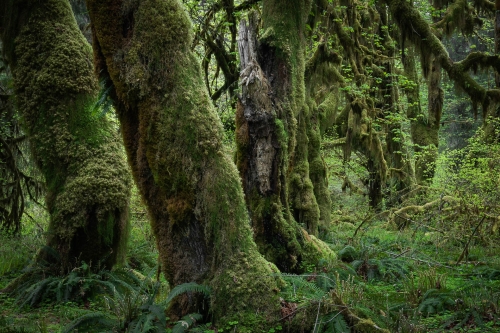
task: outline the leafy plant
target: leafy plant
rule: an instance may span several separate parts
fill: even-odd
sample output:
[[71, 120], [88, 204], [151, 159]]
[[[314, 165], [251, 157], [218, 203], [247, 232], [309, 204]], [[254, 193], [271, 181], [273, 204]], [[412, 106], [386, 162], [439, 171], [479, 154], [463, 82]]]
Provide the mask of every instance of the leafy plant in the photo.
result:
[[44, 277], [45, 269], [43, 266], [35, 267], [28, 271], [22, 276], [19, 281], [13, 283], [17, 285], [13, 292], [16, 296], [17, 302], [21, 307], [25, 305], [36, 306], [45, 301], [58, 303], [72, 300], [78, 298], [84, 299], [97, 294], [112, 294], [116, 289], [134, 291], [141, 282], [139, 278], [130, 270], [124, 269], [113, 271], [102, 270], [97, 273], [92, 272], [91, 267], [84, 262], [81, 266], [74, 269], [68, 274], [63, 276], [52, 276]]
[[436, 314], [451, 308], [455, 305], [455, 301], [452, 296], [449, 292], [443, 292], [442, 290], [434, 289], [429, 289], [423, 296], [421, 302], [418, 307], [418, 311], [425, 316]]
[[391, 280], [398, 279], [404, 277], [408, 274], [408, 270], [407, 265], [403, 260], [396, 258], [389, 258], [377, 259], [372, 259], [356, 260], [351, 263], [352, 267], [356, 270], [358, 274], [362, 276], [368, 280], [381, 279]]
[[[128, 290], [121, 292], [115, 289], [112, 296], [105, 296], [106, 306], [109, 312], [92, 312], [78, 318], [64, 328], [63, 333], [68, 333], [78, 329], [78, 332], [94, 332], [97, 326], [102, 329], [113, 330], [117, 330], [134, 333], [158, 332], [166, 329], [168, 319], [165, 315], [165, 310], [175, 297], [187, 292], [199, 292], [208, 297], [211, 291], [208, 287], [194, 283], [188, 283], [177, 286], [171, 291], [166, 299], [158, 303], [155, 302], [160, 288], [160, 283], [155, 283], [152, 289], [149, 286], [149, 277], [143, 281], [143, 283], [138, 290]], [[189, 314], [176, 323], [173, 328], [172, 332], [181, 333], [191, 327], [198, 321], [202, 319], [202, 315], [198, 314]]]

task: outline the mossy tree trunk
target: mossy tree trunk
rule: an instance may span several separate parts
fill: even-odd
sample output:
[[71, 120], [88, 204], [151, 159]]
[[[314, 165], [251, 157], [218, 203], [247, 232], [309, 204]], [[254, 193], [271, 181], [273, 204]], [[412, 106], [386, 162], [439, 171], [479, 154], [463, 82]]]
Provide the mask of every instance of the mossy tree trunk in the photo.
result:
[[17, 1], [8, 0], [1, 3], [0, 25], [2, 33], [3, 51], [13, 73], [17, 104], [22, 116], [26, 132], [29, 136], [35, 161], [45, 178], [47, 189], [46, 203], [50, 216], [47, 245], [52, 250], [42, 251], [37, 257], [39, 261], [48, 261], [56, 274], [67, 272], [84, 261], [95, 269], [112, 267], [119, 259], [126, 241], [130, 182], [124, 157], [121, 153], [121, 146], [113, 125], [95, 107], [97, 99], [98, 85], [94, 75], [91, 49], [79, 30], [68, 2], [63, 0]]
[[[263, 30], [260, 40], [256, 39], [256, 24], [251, 16], [249, 26], [242, 20], [239, 40], [242, 92], [237, 108], [236, 123], [237, 163], [242, 180], [257, 245], [267, 259], [277, 264], [280, 269], [289, 272], [303, 271], [307, 264], [315, 264], [320, 257], [332, 255], [328, 248], [313, 236], [318, 231], [319, 211], [309, 173], [308, 150], [309, 141], [307, 132], [310, 127], [310, 114], [305, 102], [305, 84], [304, 37], [305, 23], [310, 10], [310, 1], [298, 0], [291, 1], [269, 0], [263, 2]], [[296, 221], [302, 222], [311, 235], [301, 228]]]
[[[114, 89], [115, 100], [129, 162], [133, 171], [133, 175], [148, 209], [161, 260], [162, 270], [171, 286], [193, 281], [212, 286], [211, 309], [216, 323], [235, 319], [240, 329], [246, 325], [258, 326], [278, 314], [277, 283], [273, 275], [278, 270], [260, 255], [253, 239], [238, 172], [224, 148], [221, 123], [217, 116], [203, 81], [198, 61], [191, 50], [192, 32], [189, 18], [178, 0], [155, 1], [87, 0], [95, 38], [94, 49], [99, 72]], [[171, 309], [172, 316], [180, 316], [195, 310], [196, 298], [184, 296]]]
[[[493, 142], [498, 141], [499, 137], [498, 133], [499, 125], [497, 120], [500, 116], [500, 107], [497, 103], [493, 103], [488, 110], [486, 119], [484, 119], [483, 127], [484, 129], [484, 140], [487, 142]], [[495, 53], [497, 56], [500, 55], [500, 1], [496, 1], [495, 4], [494, 32], [495, 36]], [[495, 87], [500, 90], [500, 74], [495, 71]]]
[[[405, 75], [412, 84], [405, 88], [405, 92], [408, 100], [407, 117], [410, 121], [410, 133], [412, 142], [416, 153], [422, 153], [423, 149], [428, 142], [428, 134], [429, 136], [427, 118], [422, 110], [420, 102], [420, 88], [418, 75], [415, 60], [415, 53], [413, 47], [406, 52], [403, 58], [403, 65]], [[425, 165], [423, 165], [420, 155], [417, 159], [415, 167], [415, 180], [417, 184], [425, 184]]]
[[[431, 56], [430, 70], [428, 77], [428, 115], [425, 124], [425, 129], [416, 135], [414, 144], [415, 144], [416, 159], [415, 164], [416, 179], [418, 184], [427, 184], [431, 182], [434, 176], [435, 170], [435, 164], [438, 156], [439, 134], [439, 130], [440, 122], [444, 100], [444, 93], [441, 87], [442, 68], [441, 61], [437, 55]], [[439, 14], [442, 9], [442, 6], [438, 4], [434, 8]], [[441, 16], [437, 16], [433, 18], [434, 22], [438, 22]]]
[[395, 42], [392, 37], [398, 32], [391, 31], [393, 28], [389, 18], [386, 6], [378, 4], [376, 7], [380, 17], [380, 23], [377, 28], [377, 33], [381, 42], [384, 47], [382, 53], [386, 57], [374, 62], [383, 70], [383, 74], [381, 78], [380, 88], [378, 92], [376, 107], [383, 110], [383, 118], [386, 124], [386, 146], [387, 156], [386, 158], [389, 170], [389, 176], [387, 180], [387, 185], [388, 189], [385, 194], [386, 202], [386, 206], [390, 207], [401, 203], [401, 196], [405, 194], [414, 184], [414, 171], [408, 156], [402, 126], [403, 116], [401, 110], [395, 62], [399, 52], [396, 48]]

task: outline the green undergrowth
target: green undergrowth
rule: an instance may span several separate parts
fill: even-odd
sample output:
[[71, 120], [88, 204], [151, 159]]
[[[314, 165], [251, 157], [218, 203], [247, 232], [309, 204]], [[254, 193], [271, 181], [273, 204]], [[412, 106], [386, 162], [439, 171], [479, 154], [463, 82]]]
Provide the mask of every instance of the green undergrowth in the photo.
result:
[[[500, 248], [494, 244], [484, 245], [478, 240], [470, 243], [466, 259], [456, 264], [464, 248], [465, 241], [451, 234], [446, 236], [434, 233], [425, 227], [411, 224], [400, 231], [384, 219], [365, 222], [360, 218], [359, 222], [338, 221], [320, 235], [338, 254], [338, 262], [324, 261], [304, 275], [278, 274], [284, 282], [281, 294], [281, 319], [262, 332], [278, 332], [301, 327], [312, 332], [347, 332], [355, 329], [359, 332], [369, 332], [373, 326], [393, 332], [498, 332], [500, 328]], [[157, 255], [153, 238], [147, 223], [147, 214], [136, 195], [131, 205], [132, 227], [126, 267], [94, 273], [84, 266], [77, 268], [66, 276], [36, 280], [18, 296], [0, 293], [0, 332], [83, 332], [87, 324], [92, 323], [91, 330], [99, 325], [104, 332], [120, 331], [133, 332], [238, 332], [240, 324], [237, 318], [214, 326], [210, 314], [191, 313], [177, 321], [169, 320], [164, 310], [175, 295], [185, 292], [201, 292], [210, 298], [211, 292], [207, 287], [187, 284], [169, 292], [168, 284], [161, 278], [156, 284]], [[26, 221], [24, 232], [14, 239], [2, 234], [0, 289], [22, 274], [37, 248], [43, 245], [43, 216], [38, 216], [39, 225]], [[256, 326], [261, 326], [260, 316], [255, 316]], [[245, 318], [245, 323], [251, 323], [251, 318]]]
[[[439, 239], [427, 229], [415, 225], [399, 231], [385, 221], [372, 222], [356, 231], [361, 221], [357, 225], [349, 222], [339, 222], [325, 236], [334, 247], [342, 262], [336, 267], [318, 267], [314, 272], [301, 276], [288, 277], [289, 287], [282, 292], [287, 302], [295, 303], [297, 308], [312, 307], [319, 309], [321, 300], [324, 312], [320, 311], [316, 325], [316, 332], [342, 332], [345, 324], [353, 328], [344, 312], [348, 309], [361, 318], [370, 318], [378, 326], [393, 332], [498, 332], [500, 328], [500, 272], [499, 247], [492, 243], [486, 247], [478, 241], [468, 248], [468, 261], [456, 262], [463, 251], [465, 242], [450, 235], [444, 239]], [[328, 308], [328, 304], [337, 299], [341, 299], [343, 304]]]

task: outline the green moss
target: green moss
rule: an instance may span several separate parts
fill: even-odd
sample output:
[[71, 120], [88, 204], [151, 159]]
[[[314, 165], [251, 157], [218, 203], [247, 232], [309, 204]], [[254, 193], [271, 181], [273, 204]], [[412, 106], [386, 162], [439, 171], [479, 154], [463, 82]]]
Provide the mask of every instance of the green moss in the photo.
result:
[[[110, 74], [122, 104], [128, 105], [120, 119], [128, 128], [124, 132], [129, 158], [138, 186], [150, 212], [152, 225], [158, 246], [163, 271], [172, 286], [188, 281], [209, 284], [214, 292], [211, 307], [216, 325], [230, 319], [239, 318], [240, 325], [249, 327], [253, 324], [246, 321], [257, 312], [264, 322], [276, 316], [279, 305], [277, 297], [277, 283], [271, 275], [277, 270], [260, 255], [254, 242], [238, 173], [223, 145], [223, 130], [205, 86], [197, 59], [191, 50], [191, 28], [188, 17], [178, 0], [128, 2], [124, 17], [133, 19], [133, 24], [119, 20], [116, 25], [126, 24], [130, 34], [121, 46], [115, 40], [122, 40], [121, 31], [107, 30], [110, 23], [105, 18], [105, 8], [113, 7], [116, 1], [89, 1], [90, 14], [97, 30], [104, 35], [98, 38], [109, 67], [120, 70]], [[178, 308], [171, 311], [190, 311], [189, 305], [179, 303]], [[116, 53], [123, 54], [123, 62], [116, 63]]]
[[[283, 282], [276, 276], [279, 272], [275, 266], [265, 260], [257, 253], [245, 253], [241, 252], [235, 254], [224, 266], [219, 268], [215, 278], [211, 282], [213, 293], [212, 300], [214, 311], [214, 316], [221, 319], [218, 321], [222, 324], [229, 321], [239, 321], [238, 332], [254, 332], [267, 327], [269, 322], [275, 320], [279, 310], [279, 302], [278, 297], [279, 289]], [[275, 305], [273, 310], [270, 309], [270, 302]], [[264, 289], [267, 293], [261, 293]]]
[[288, 134], [286, 130], [282, 120], [278, 118], [275, 118], [276, 132], [278, 137], [278, 141], [284, 146], [286, 146], [288, 142]]
[[27, 21], [17, 23], [22, 27], [16, 37], [12, 67], [19, 107], [22, 113], [26, 130], [30, 135], [34, 157], [46, 180], [48, 189], [46, 201], [50, 214], [48, 245], [60, 253], [61, 261], [56, 265], [61, 270], [71, 269], [80, 260], [96, 263], [107, 255], [106, 265], [110, 267], [115, 263], [127, 231], [129, 179], [118, 139], [110, 123], [93, 105], [96, 100], [98, 86], [93, 73], [90, 48], [77, 26], [68, 3], [64, 1], [50, 0], [43, 3], [34, 3], [24, 8]]

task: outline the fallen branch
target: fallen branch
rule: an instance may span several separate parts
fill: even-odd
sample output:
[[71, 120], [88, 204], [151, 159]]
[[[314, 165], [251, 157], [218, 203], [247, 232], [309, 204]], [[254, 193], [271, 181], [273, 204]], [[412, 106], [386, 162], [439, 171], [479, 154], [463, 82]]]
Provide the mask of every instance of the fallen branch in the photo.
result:
[[486, 215], [483, 215], [482, 219], [480, 221], [469, 238], [468, 241], [465, 246], [464, 249], [461, 254], [456, 263], [457, 266], [463, 259], [468, 252], [468, 248], [472, 239], [476, 232], [482, 224], [486, 218]]

